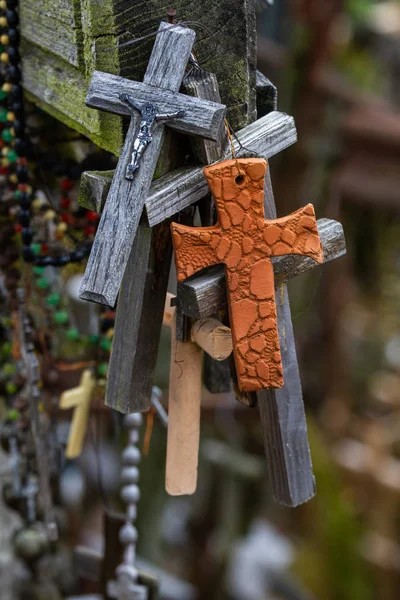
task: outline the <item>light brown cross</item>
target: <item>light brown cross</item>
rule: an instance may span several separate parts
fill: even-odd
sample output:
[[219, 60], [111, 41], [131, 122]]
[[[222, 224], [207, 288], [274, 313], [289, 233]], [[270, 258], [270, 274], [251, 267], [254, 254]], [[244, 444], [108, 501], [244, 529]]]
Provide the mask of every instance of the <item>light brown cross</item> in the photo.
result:
[[204, 173], [216, 203], [218, 214], [218, 222], [215, 226], [194, 228], [174, 223], [171, 226], [178, 280], [181, 281], [207, 267], [220, 263], [225, 264], [228, 302], [234, 349], [234, 355], [239, 387], [243, 391], [248, 392], [266, 388], [279, 388], [284, 384], [277, 324], [272, 257], [293, 254], [307, 255], [319, 263], [323, 263], [323, 251], [317, 228], [314, 207], [310, 204], [283, 218], [267, 220], [264, 215], [264, 180], [268, 164], [264, 159], [251, 158], [230, 160], [204, 167]]
[[81, 454], [87, 428], [91, 402], [96, 385], [96, 379], [91, 370], [87, 369], [82, 373], [79, 386], [61, 393], [59, 405], [61, 409], [66, 409], [74, 408], [74, 411], [71, 423], [68, 442], [65, 454], [67, 458], [72, 459], [76, 458]]

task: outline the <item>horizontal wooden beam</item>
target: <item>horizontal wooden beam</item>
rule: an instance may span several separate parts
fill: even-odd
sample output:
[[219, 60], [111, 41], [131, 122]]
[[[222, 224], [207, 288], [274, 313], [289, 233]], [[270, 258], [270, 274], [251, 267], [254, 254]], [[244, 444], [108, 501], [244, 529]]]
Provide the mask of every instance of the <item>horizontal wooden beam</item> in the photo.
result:
[[[203, 167], [199, 166], [195, 167], [186, 166], [169, 173], [153, 182], [145, 204], [149, 223], [152, 226], [156, 225], [204, 197], [209, 190], [203, 174]], [[273, 111], [255, 122], [247, 126], [238, 132], [234, 141], [235, 151], [239, 157], [254, 153], [264, 158], [268, 159], [296, 142], [297, 138], [295, 125], [293, 118], [283, 113]], [[86, 172], [82, 174], [79, 196], [79, 202], [80, 206], [97, 212], [101, 212], [105, 202], [112, 179], [113, 171], [103, 172]], [[229, 148], [225, 151], [225, 157], [229, 156]]]
[[[199, 319], [217, 313], [226, 303], [226, 294], [225, 273], [223, 265], [219, 265], [203, 273], [188, 279], [178, 285], [178, 293], [183, 313], [194, 319]], [[326, 219], [319, 219], [317, 225], [324, 252], [324, 262], [328, 262], [345, 254], [346, 250], [345, 240], [342, 225], [337, 221]], [[289, 255], [273, 259], [274, 272], [276, 285], [295, 277], [314, 268], [316, 264], [312, 259], [297, 255]]]
[[151, 103], [157, 105], [157, 113], [170, 114], [180, 111], [184, 111], [184, 116], [170, 120], [165, 124], [176, 130], [188, 134], [197, 135], [207, 139], [217, 140], [220, 134], [222, 121], [226, 111], [226, 107], [218, 103], [193, 97], [166, 89], [161, 89], [143, 82], [130, 81], [125, 78], [96, 70], [93, 74], [86, 98], [86, 106], [121, 115], [132, 116], [132, 111], [120, 98], [121, 93], [128, 94], [140, 105]]

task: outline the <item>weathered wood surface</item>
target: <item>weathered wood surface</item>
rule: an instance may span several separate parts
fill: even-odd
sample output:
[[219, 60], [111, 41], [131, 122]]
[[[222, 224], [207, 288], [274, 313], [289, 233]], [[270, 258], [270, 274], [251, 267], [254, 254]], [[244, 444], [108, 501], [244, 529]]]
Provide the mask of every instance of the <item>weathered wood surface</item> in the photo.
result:
[[[80, 290], [80, 298], [112, 306], [115, 304], [144, 205], [154, 173], [164, 138], [164, 126], [159, 126], [154, 129], [152, 142], [147, 149], [144, 158], [132, 181], [125, 179], [125, 171], [131, 156], [138, 121], [132, 116], [121, 157], [116, 168], [106, 204], [99, 224]], [[162, 89], [178, 92], [196, 34], [188, 28], [175, 27], [162, 23], [154, 45], [143, 83]]]
[[[108, 114], [93, 118], [84, 105], [84, 98], [92, 73], [96, 69], [138, 80], [143, 77], [154, 39], [149, 38], [127, 46], [122, 44], [155, 31], [161, 20], [166, 18], [167, 4], [162, 0], [136, 0], [132, 3], [125, 0], [43, 0], [38, 4], [28, 0], [20, 0], [22, 42], [24, 49], [22, 53], [25, 88], [39, 106], [73, 128], [83, 133], [101, 147], [118, 155], [121, 149], [122, 133], [122, 119]], [[205, 5], [201, 2], [175, 0], [174, 7], [178, 10], [178, 20], [190, 20], [197, 33], [196, 53], [203, 68], [216, 73], [220, 81], [223, 103], [228, 105], [230, 122], [236, 130], [255, 118], [256, 37], [255, 16], [255, 3], [250, 0], [223, 0]]]
[[172, 495], [192, 494], [196, 491], [200, 430], [201, 377], [202, 369], [202, 350], [195, 342], [181, 342], [176, 339], [176, 312], [172, 320], [171, 337], [171, 359], [168, 406], [168, 425], [166, 471], [166, 491]]
[[[183, 312], [192, 318], [197, 319], [214, 314], [226, 305], [226, 289], [224, 268], [222, 265], [214, 267], [179, 284], [179, 295]], [[345, 254], [346, 250], [345, 240], [342, 226], [339, 222], [328, 219], [319, 219], [317, 222], [318, 230], [321, 240], [324, 253], [324, 263], [333, 260]], [[274, 273], [276, 286], [297, 276], [315, 267], [315, 263], [312, 259], [301, 256], [287, 256], [273, 258]]]
[[106, 405], [123, 413], [145, 411], [150, 408], [152, 388], [160, 335], [172, 253], [172, 247], [169, 230], [169, 223], [165, 222], [151, 229], [145, 222], [139, 226], [122, 283], [116, 315], [113, 344], [110, 359], [105, 400]]
[[[183, 111], [185, 115], [164, 123], [173, 129], [187, 134], [196, 135], [212, 140], [217, 140], [220, 136], [223, 126], [223, 119], [226, 110], [224, 105], [208, 100], [191, 97], [181, 93], [175, 93], [179, 85], [175, 76], [169, 80], [166, 70], [172, 56], [178, 55], [183, 64], [185, 59], [184, 46], [176, 44], [168, 44], [166, 40], [159, 49], [155, 44], [156, 58], [150, 63], [143, 82], [131, 81], [118, 76], [96, 71], [93, 75], [86, 98], [86, 105], [92, 108], [131, 117], [132, 112], [124, 101], [120, 100], [120, 93], [131, 95], [139, 104], [151, 103], [156, 105], [159, 113], [168, 114]], [[170, 31], [173, 36], [184, 29], [175, 28]], [[164, 36], [170, 35], [166, 32], [157, 36], [157, 43]], [[177, 63], [174, 74], [179, 73], [181, 64]], [[159, 64], [165, 54], [164, 64]], [[154, 71], [157, 65], [158, 77]], [[194, 41], [194, 32], [192, 36]]]
[[[262, 390], [256, 393], [257, 401], [263, 426], [264, 442], [269, 475], [273, 495], [276, 501], [287, 506], [296, 506], [307, 501], [315, 495], [315, 483], [307, 435], [307, 427], [304, 408], [301, 383], [297, 360], [290, 308], [286, 283], [276, 287], [275, 295], [284, 382], [284, 387], [273, 390]], [[264, 191], [264, 205], [266, 218], [275, 219], [277, 215], [269, 171], [268, 169]]]
[[[161, 177], [152, 183], [149, 194], [145, 203], [149, 222], [152, 226], [172, 216], [181, 210], [203, 198], [209, 191], [203, 173], [202, 167], [187, 166], [176, 170]], [[237, 137], [241, 145], [234, 139], [235, 151], [238, 157], [246, 156], [250, 153], [254, 153], [264, 158], [268, 159], [296, 142], [296, 130], [293, 118], [283, 113], [274, 111], [239, 131]], [[82, 175], [82, 180], [79, 199], [80, 206], [100, 212], [101, 204], [106, 197], [111, 181], [109, 175], [101, 174], [94, 172], [87, 172]], [[230, 146], [223, 152], [226, 157], [230, 156]]]

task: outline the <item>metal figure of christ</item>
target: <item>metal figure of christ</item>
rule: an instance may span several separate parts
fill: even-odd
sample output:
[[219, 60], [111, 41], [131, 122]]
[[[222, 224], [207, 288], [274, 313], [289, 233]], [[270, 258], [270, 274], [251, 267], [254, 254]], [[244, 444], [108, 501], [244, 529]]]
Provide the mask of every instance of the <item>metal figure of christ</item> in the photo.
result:
[[264, 181], [268, 163], [263, 159], [250, 158], [246, 159], [234, 159], [204, 167], [204, 174], [216, 203], [219, 221], [212, 227], [190, 227], [174, 223], [171, 226], [178, 280], [181, 281], [207, 267], [220, 263], [225, 265], [228, 305], [233, 341], [233, 348], [239, 388], [246, 393], [265, 388], [278, 388], [284, 385], [276, 312], [274, 275], [271, 257], [298, 254], [310, 257], [319, 263], [323, 263], [323, 251], [318, 233], [314, 209], [311, 203], [287, 216], [271, 220], [264, 218]]

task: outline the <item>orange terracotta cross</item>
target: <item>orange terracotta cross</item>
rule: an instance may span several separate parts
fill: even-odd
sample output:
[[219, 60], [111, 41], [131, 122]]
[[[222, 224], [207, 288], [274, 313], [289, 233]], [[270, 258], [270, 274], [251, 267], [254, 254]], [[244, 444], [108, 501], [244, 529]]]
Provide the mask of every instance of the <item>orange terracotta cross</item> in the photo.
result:
[[264, 159], [251, 158], [227, 160], [204, 168], [204, 173], [215, 201], [218, 213], [218, 221], [215, 226], [195, 228], [173, 223], [171, 227], [178, 281], [181, 281], [207, 267], [220, 263], [225, 265], [230, 322], [239, 388], [245, 392], [282, 387], [284, 383], [277, 324], [273, 267], [271, 257], [293, 254], [307, 255], [319, 263], [323, 262], [323, 252], [317, 228], [314, 209], [310, 204], [283, 218], [267, 220], [264, 215], [264, 179], [268, 165]]

